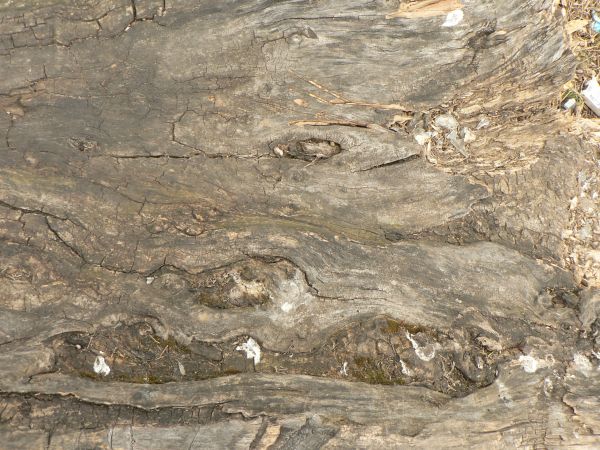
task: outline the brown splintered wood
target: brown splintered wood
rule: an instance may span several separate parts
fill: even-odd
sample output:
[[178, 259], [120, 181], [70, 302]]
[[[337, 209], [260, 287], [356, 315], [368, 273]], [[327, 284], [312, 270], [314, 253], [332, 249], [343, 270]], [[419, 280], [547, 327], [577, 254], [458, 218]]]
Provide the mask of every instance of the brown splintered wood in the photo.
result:
[[[564, 448], [598, 446], [598, 297], [591, 278], [573, 276], [571, 268], [594, 268], [594, 233], [573, 228], [583, 213], [593, 216], [598, 165], [595, 150], [567, 131], [563, 121], [548, 106], [573, 72], [574, 60], [566, 44], [561, 21], [547, 0], [404, 2], [349, 0], [275, 2], [264, 0], [95, 0], [77, 2], [39, 1], [0, 4], [0, 448], [271, 448]], [[476, 137], [461, 154], [453, 145], [441, 124], [449, 114]], [[446, 14], [460, 8], [465, 20], [457, 27], [412, 18]], [[576, 237], [581, 260], [568, 259], [573, 242]], [[429, 132], [430, 141], [421, 146], [414, 137]]]

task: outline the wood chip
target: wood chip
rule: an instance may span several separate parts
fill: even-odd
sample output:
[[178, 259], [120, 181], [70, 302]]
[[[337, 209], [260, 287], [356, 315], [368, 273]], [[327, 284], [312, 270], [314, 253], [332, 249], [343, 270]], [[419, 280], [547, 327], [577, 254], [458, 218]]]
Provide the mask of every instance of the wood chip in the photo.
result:
[[572, 20], [568, 22], [565, 26], [566, 31], [569, 35], [581, 30], [586, 29], [584, 28], [588, 25], [589, 21], [584, 19], [575, 19], [577, 20]]
[[460, 0], [424, 0], [414, 3], [406, 4], [402, 4], [396, 12], [386, 16], [387, 19], [394, 18], [424, 18], [444, 15], [458, 9], [462, 9], [464, 6]]

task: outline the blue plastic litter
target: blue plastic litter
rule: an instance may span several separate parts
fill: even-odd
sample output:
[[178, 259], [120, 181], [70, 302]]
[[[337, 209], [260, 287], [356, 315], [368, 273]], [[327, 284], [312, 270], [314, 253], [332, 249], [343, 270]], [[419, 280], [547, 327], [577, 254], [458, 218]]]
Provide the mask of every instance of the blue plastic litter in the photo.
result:
[[592, 21], [591, 28], [594, 33], [600, 33], [600, 16], [596, 11], [592, 11]]

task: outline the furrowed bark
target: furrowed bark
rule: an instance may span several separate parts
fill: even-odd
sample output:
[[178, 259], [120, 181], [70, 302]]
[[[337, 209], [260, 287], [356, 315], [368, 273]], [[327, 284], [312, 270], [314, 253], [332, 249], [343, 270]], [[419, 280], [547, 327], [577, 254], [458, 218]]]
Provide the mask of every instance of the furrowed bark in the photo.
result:
[[[551, 105], [561, 86], [571, 78], [575, 64], [557, 11], [550, 0], [499, 0], [444, 2], [438, 14], [399, 2], [226, 0], [222, 1], [103, 0], [79, 2], [55, 1], [10, 2], [0, 6], [0, 156], [0, 435], [3, 448], [508, 448], [594, 447], [598, 445], [598, 243], [598, 151], [573, 132]], [[436, 119], [450, 113], [476, 136], [464, 149], [455, 149]], [[419, 145], [414, 136], [427, 131], [438, 131], [431, 144]], [[448, 26], [448, 6], [462, 11], [462, 21]], [[98, 373], [102, 360], [111, 372]]]

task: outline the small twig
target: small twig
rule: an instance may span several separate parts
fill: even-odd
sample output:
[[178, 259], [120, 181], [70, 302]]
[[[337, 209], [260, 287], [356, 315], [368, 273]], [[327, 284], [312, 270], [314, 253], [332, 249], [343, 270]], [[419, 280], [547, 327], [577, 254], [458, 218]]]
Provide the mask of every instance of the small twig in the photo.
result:
[[165, 352], [169, 347], [168, 343], [164, 348], [160, 354], [155, 360], [155, 361], [161, 359], [163, 356]]
[[303, 167], [306, 168], [312, 165], [317, 161], [321, 159], [324, 159], [324, 157], [320, 155], [317, 155], [313, 160]]

